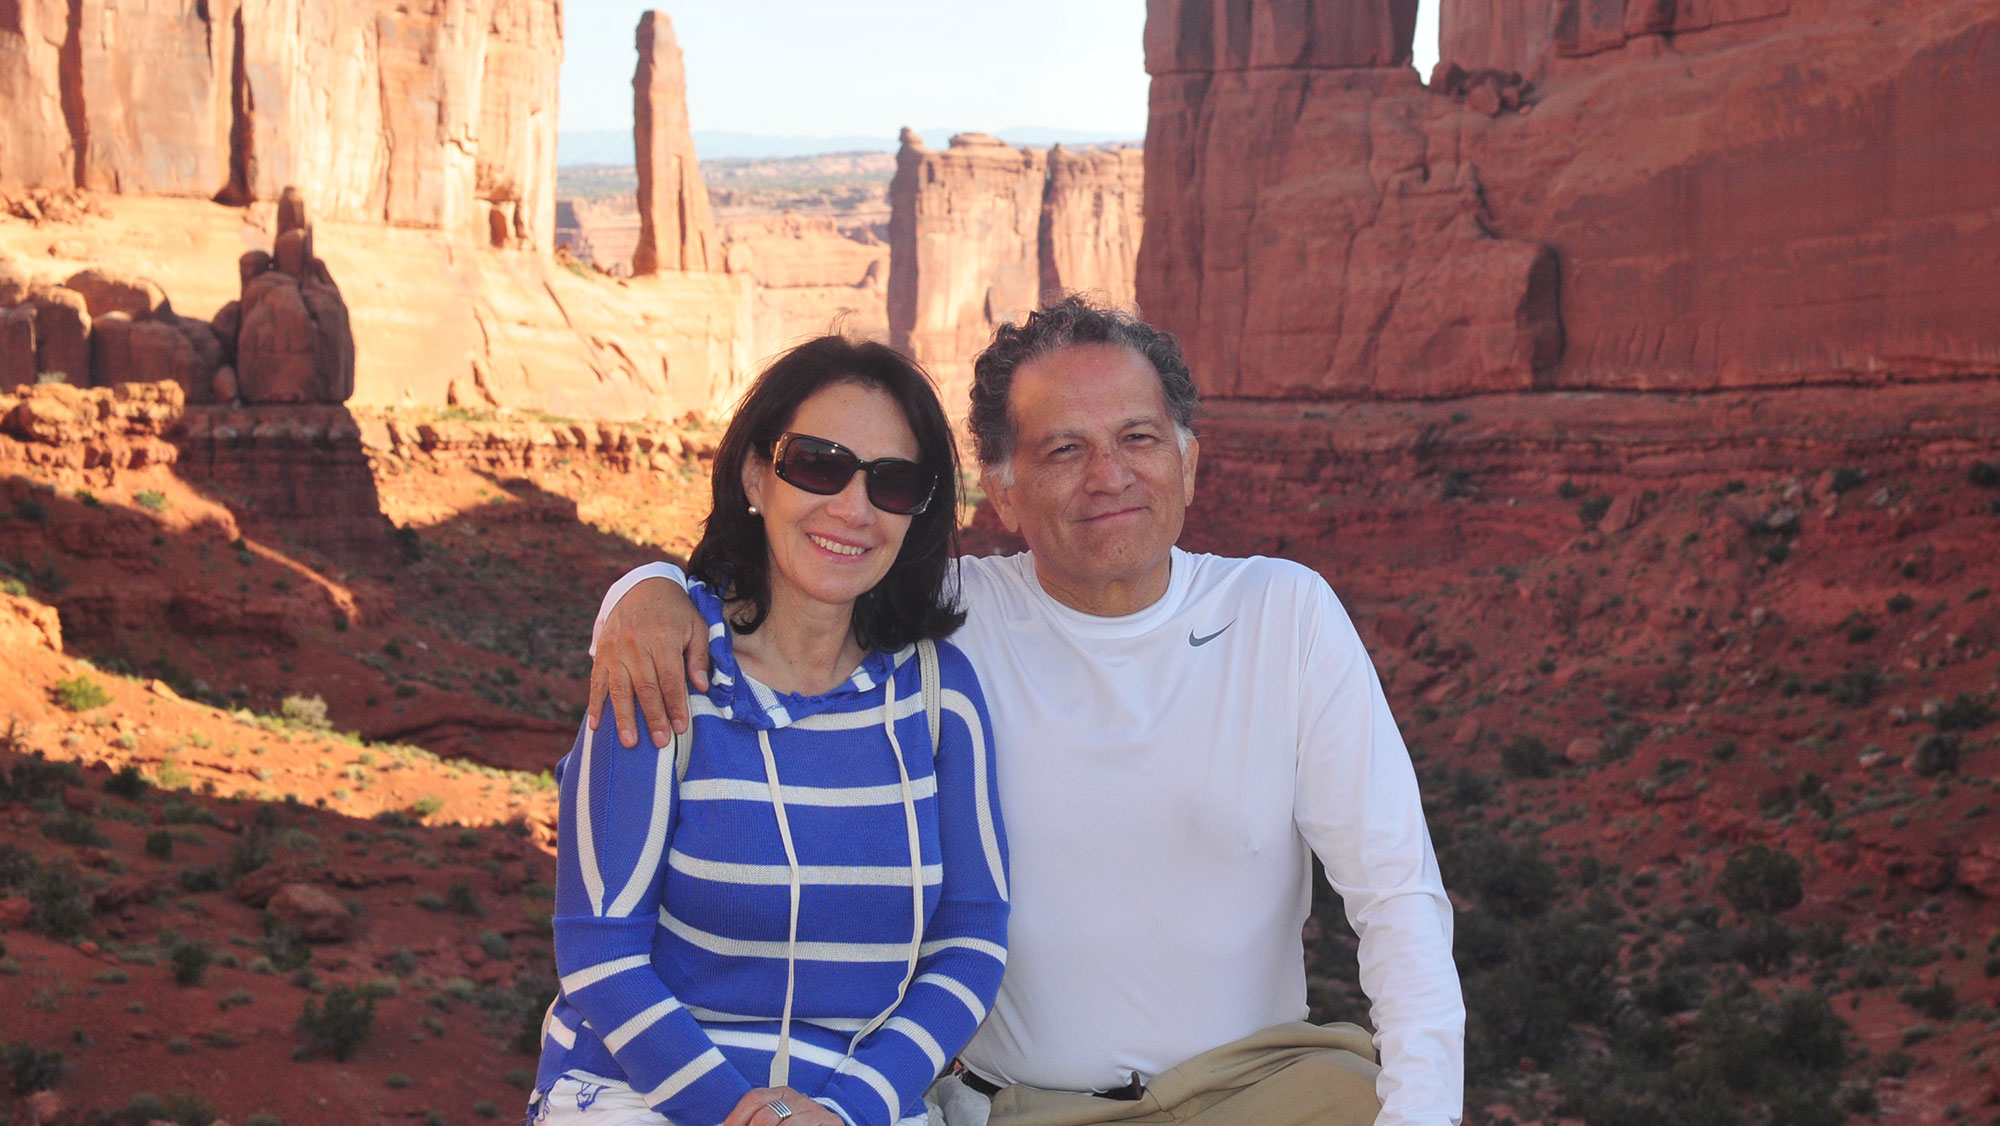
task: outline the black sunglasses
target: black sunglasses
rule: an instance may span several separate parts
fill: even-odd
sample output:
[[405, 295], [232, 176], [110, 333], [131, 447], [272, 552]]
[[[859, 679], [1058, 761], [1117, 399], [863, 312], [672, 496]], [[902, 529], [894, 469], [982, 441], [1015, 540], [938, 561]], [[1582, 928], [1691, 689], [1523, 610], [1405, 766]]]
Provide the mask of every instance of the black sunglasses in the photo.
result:
[[865, 471], [865, 492], [871, 504], [885, 512], [901, 515], [916, 515], [925, 511], [935, 491], [937, 474], [915, 462], [900, 458], [881, 458], [865, 462], [848, 449], [826, 439], [795, 433], [782, 434], [774, 444], [772, 458], [777, 477], [797, 488], [816, 495], [836, 495], [846, 488], [856, 471]]

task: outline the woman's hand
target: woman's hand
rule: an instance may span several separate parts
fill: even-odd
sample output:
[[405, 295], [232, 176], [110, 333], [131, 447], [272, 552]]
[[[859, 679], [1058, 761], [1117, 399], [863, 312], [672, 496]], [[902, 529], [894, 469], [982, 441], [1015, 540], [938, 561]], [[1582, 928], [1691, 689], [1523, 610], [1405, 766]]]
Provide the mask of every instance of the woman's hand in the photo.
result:
[[[845, 1120], [833, 1111], [822, 1106], [810, 1098], [789, 1087], [766, 1087], [751, 1090], [724, 1121], [721, 1126], [778, 1126], [782, 1122], [784, 1126], [846, 1126]], [[782, 1119], [768, 1105], [775, 1100], [781, 1101], [794, 1113]]]
[[691, 680], [700, 691], [708, 689], [708, 626], [683, 589], [669, 579], [651, 578], [636, 584], [612, 609], [599, 636], [591, 675], [588, 723], [595, 731], [607, 696], [612, 704], [620, 741], [628, 748], [637, 744], [634, 698], [646, 716], [656, 748], [668, 746], [672, 733], [687, 730], [690, 715], [686, 685]]

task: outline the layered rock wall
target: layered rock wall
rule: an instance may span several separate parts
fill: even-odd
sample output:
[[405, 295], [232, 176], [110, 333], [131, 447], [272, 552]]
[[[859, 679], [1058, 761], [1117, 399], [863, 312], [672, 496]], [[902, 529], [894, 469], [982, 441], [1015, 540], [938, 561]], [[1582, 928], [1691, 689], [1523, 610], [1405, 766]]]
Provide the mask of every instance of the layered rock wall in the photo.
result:
[[[1693, 391], [1989, 377], [2000, 368], [2000, 276], [1980, 264], [2000, 260], [2000, 179], [1989, 166], [2000, 87], [2000, 14], [1988, 0], [1855, 6], [1827, 0], [1734, 0], [1678, 5], [1625, 0], [1447, 0], [1444, 60], [1428, 90], [1407, 66], [1401, 3], [1151, 3], [1146, 54], [1154, 78], [1146, 155], [1149, 195], [1136, 288], [1146, 314], [1180, 334], [1210, 396], [1276, 399], [1420, 398], [1545, 389]], [[1378, 37], [1385, 26], [1399, 36], [1385, 53]]]
[[639, 241], [631, 259], [634, 276], [662, 272], [708, 272], [722, 269], [721, 245], [713, 222], [707, 190], [700, 175], [687, 112], [683, 59], [666, 15], [651, 10], [642, 16], [637, 33], [638, 66], [634, 79], [634, 124], [638, 179]]
[[955, 135], [946, 151], [930, 151], [915, 133], [905, 128], [891, 189], [888, 321], [891, 343], [925, 365], [947, 386], [947, 407], [958, 410], [955, 388], [969, 378], [971, 362], [999, 325], [1021, 319], [1051, 293], [1088, 289], [1112, 303], [1129, 304], [1140, 231], [1143, 159], [1133, 150], [1084, 151], [1018, 149], [983, 134]]
[[0, 187], [80, 187], [109, 192], [219, 198], [229, 202], [273, 201], [287, 184], [300, 186], [328, 218], [440, 229], [499, 245], [547, 249], [553, 245], [555, 94], [561, 42], [560, 0], [441, 0], [421, 7], [384, 0], [133, 0], [115, 5], [67, 0], [21, 0], [0, 6], [0, 101], [10, 112], [0, 131]]
[[1071, 152], [1057, 144], [1047, 155], [1049, 178], [1044, 198], [1039, 236], [1040, 287], [1043, 294], [1089, 291], [1121, 303], [1132, 301], [1136, 259], [1143, 226], [1144, 153], [1132, 148]]
[[1036, 306], [1040, 282], [1039, 231], [1047, 177], [1046, 155], [1037, 150], [1019, 150], [983, 134], [958, 134], [945, 151], [931, 152], [914, 132], [905, 128], [891, 189], [889, 323], [892, 343], [949, 385], [969, 374], [970, 359], [984, 346], [996, 325], [1018, 319]]

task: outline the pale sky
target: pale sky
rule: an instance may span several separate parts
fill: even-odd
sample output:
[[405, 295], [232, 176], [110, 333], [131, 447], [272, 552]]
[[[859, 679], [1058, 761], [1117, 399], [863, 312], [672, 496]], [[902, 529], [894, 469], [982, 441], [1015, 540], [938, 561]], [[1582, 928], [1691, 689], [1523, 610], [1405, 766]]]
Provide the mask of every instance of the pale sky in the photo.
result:
[[[1144, 136], [1149, 80], [1143, 69], [1144, 0], [688, 0], [571, 0], [565, 6], [565, 50], [561, 89], [561, 129], [569, 131], [630, 129], [635, 28], [642, 11], [656, 7], [670, 16], [687, 64], [691, 125], [697, 131], [819, 136], [872, 135], [892, 140], [902, 125], [992, 132], [1022, 126], [1096, 131], [1108, 139]], [[1436, 0], [1421, 0], [1416, 51], [1418, 71], [1426, 77], [1435, 58]]]

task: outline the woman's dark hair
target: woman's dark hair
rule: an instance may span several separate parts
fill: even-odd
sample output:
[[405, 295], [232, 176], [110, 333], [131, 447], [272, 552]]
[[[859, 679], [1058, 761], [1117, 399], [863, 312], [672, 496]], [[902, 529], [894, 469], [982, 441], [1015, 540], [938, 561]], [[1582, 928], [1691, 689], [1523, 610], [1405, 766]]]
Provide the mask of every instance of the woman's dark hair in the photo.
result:
[[910, 359], [881, 344], [828, 335], [801, 343], [774, 361], [751, 383], [724, 435], [713, 464], [712, 507], [689, 563], [689, 573], [721, 591], [726, 600], [747, 605], [750, 612], [732, 621], [741, 633], [755, 632], [771, 610], [768, 546], [762, 517], [751, 514], [743, 483], [743, 468], [751, 457], [769, 460], [775, 440], [787, 431], [802, 404], [818, 392], [833, 385], [852, 384], [883, 391], [897, 403], [918, 444], [918, 462], [938, 475], [937, 490], [925, 511], [913, 517], [896, 559], [882, 580], [857, 600], [852, 621], [855, 640], [866, 649], [894, 651], [923, 638], [945, 638], [963, 623], [965, 615], [945, 585], [957, 555], [957, 525], [960, 475], [955, 444], [935, 388], [926, 373]]

